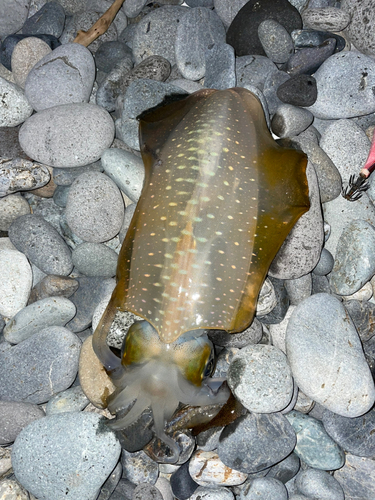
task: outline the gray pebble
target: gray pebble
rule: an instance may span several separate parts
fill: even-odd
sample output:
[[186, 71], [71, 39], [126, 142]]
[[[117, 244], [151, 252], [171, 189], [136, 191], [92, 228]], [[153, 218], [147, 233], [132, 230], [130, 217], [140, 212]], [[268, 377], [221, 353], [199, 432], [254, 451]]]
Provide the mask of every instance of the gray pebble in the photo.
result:
[[7, 341], [14, 344], [18, 344], [41, 330], [51, 326], [64, 326], [76, 315], [76, 309], [73, 303], [65, 297], [50, 297], [40, 300], [24, 308], [15, 315], [7, 324], [4, 330], [4, 336]]
[[188, 10], [186, 14], [182, 17], [178, 26], [176, 35], [175, 48], [176, 63], [183, 77], [192, 80], [198, 80], [205, 75], [205, 52], [212, 45], [225, 43], [225, 30], [221, 20], [215, 12], [209, 9], [202, 7], [196, 7]]
[[175, 64], [175, 45], [176, 35], [179, 24], [183, 17], [188, 11], [187, 7], [173, 6], [164, 6], [147, 14], [137, 25], [132, 42], [133, 55], [137, 64], [151, 55], [159, 55], [168, 59], [171, 65]]
[[272, 60], [275, 63], [285, 63], [293, 52], [294, 48], [292, 39], [290, 35], [283, 25], [282, 25], [273, 19], [267, 19], [258, 25], [258, 33], [259, 39], [268, 58]]
[[47, 274], [67, 275], [71, 272], [73, 265], [71, 259], [71, 253], [69, 248], [56, 230], [42, 216], [32, 215], [22, 215], [12, 223], [9, 229], [9, 236], [12, 242], [18, 250], [25, 254], [29, 260]]
[[15, 2], [12, 0], [2, 0], [0, 7], [0, 36], [3, 40], [7, 36], [17, 32], [21, 29], [23, 25], [27, 18], [30, 4], [30, 0], [19, 2]]
[[17, 85], [24, 89], [27, 77], [31, 69], [45, 56], [51, 52], [51, 49], [48, 44], [39, 38], [33, 37], [30, 36], [18, 42], [13, 51], [11, 61], [12, 73]]
[[290, 305], [296, 305], [311, 295], [312, 291], [312, 281], [311, 274], [309, 273], [298, 278], [293, 279], [284, 281], [285, 287], [287, 291], [290, 301]]
[[280, 481], [284, 484], [290, 480], [291, 478], [295, 476], [300, 468], [300, 460], [295, 453], [292, 453], [284, 459], [270, 468], [267, 474], [267, 478], [274, 478]]
[[271, 60], [266, 57], [258, 55], [247, 55], [236, 58], [236, 73], [237, 85], [247, 88], [251, 85], [258, 88], [259, 90], [263, 90], [264, 84], [267, 78], [271, 74], [278, 71], [277, 67]]
[[341, 3], [341, 8], [351, 15], [351, 21], [345, 32], [348, 37], [358, 50], [365, 54], [371, 55], [375, 55], [375, 40], [373, 27], [375, 19], [372, 0], [343, 0]]
[[12, 401], [0, 401], [0, 444], [1, 446], [13, 443], [20, 431], [30, 423], [33, 421], [44, 417], [45, 415], [44, 411], [35, 404]]
[[291, 400], [293, 393], [293, 382], [292, 375], [285, 354], [277, 348], [273, 346], [263, 345], [253, 345], [244, 348], [233, 358], [228, 370], [227, 379], [229, 386], [236, 397], [249, 411], [259, 413], [271, 413], [279, 411], [285, 408]]
[[219, 457], [227, 466], [235, 468], [238, 471], [249, 473], [254, 473], [265, 469], [275, 464], [283, 459], [293, 451], [296, 443], [296, 436], [292, 427], [284, 416], [278, 413], [266, 414], [254, 414], [256, 413], [240, 417], [235, 421], [225, 427], [221, 435], [218, 450]]
[[345, 300], [343, 304], [345, 308], [348, 312], [357, 330], [362, 342], [366, 342], [372, 338], [375, 334], [375, 305], [373, 302], [362, 300]]
[[159, 490], [154, 486], [150, 484], [146, 483], [141, 483], [136, 487], [134, 491], [132, 496], [132, 500], [163, 500], [163, 498]]
[[27, 35], [44, 34], [54, 35], [58, 39], [62, 33], [65, 21], [65, 13], [63, 7], [56, 1], [51, 1], [44, 4], [35, 14], [28, 18], [22, 28], [22, 33]]
[[110, 41], [101, 44], [95, 54], [95, 61], [97, 70], [107, 73], [111, 71], [116, 64], [126, 57], [131, 57], [131, 51], [127, 45], [121, 41]]
[[50, 179], [50, 174], [48, 169], [46, 166], [20, 158], [16, 158], [11, 160], [4, 160], [0, 159], [0, 174], [1, 178], [0, 193], [0, 198], [16, 192], [32, 190], [46, 185]]
[[279, 86], [289, 80], [290, 76], [286, 73], [282, 71], [275, 71], [270, 73], [269, 73], [264, 82], [263, 89], [263, 93], [265, 98], [267, 102], [270, 115], [274, 114], [279, 106], [283, 104], [281, 100], [278, 97], [276, 93]]
[[[308, 108], [316, 117], [323, 119], [335, 119], [346, 118], [373, 113], [375, 110], [375, 96], [372, 92], [372, 88], [375, 84], [375, 61], [369, 57], [357, 52], [349, 52], [336, 53], [326, 60], [314, 75], [317, 84], [318, 96], [314, 104]], [[366, 77], [362, 76], [366, 73]]]
[[121, 461], [123, 468], [123, 473], [122, 477], [135, 484], [144, 483], [155, 484], [159, 474], [158, 464], [150, 458], [142, 451], [131, 453], [123, 449], [121, 457]]
[[334, 477], [338, 480], [344, 491], [346, 500], [361, 499], [365, 500], [374, 498], [375, 494], [375, 485], [374, 481], [375, 467], [375, 461], [371, 458], [359, 457], [347, 453], [345, 465], [341, 469], [334, 472]]
[[[15, 474], [19, 481], [34, 495], [41, 500], [52, 498], [56, 500], [90, 499], [96, 498], [98, 491], [117, 463], [121, 450], [120, 445], [114, 434], [103, 424], [101, 416], [93, 413], [83, 412], [74, 412], [48, 416], [41, 420], [34, 422], [20, 433], [14, 445], [12, 455], [12, 462]], [[71, 480], [77, 476], [79, 470], [79, 480]]]
[[[321, 66], [336, 50], [336, 39], [333, 37], [327, 39], [319, 47], [308, 47], [299, 49], [290, 57], [285, 66], [285, 70], [293, 77], [305, 75], [311, 75], [316, 73], [316, 72]], [[307, 103], [303, 105], [308, 105], [312, 103]]]
[[0, 102], [0, 127], [14, 127], [22, 123], [33, 113], [33, 109], [26, 97], [22, 89], [15, 84], [8, 81], [0, 76], [0, 94], [2, 98]]
[[288, 359], [296, 384], [307, 395], [330, 410], [343, 416], [355, 417], [364, 413], [370, 409], [375, 399], [375, 389], [371, 374], [363, 353], [362, 346], [355, 327], [340, 301], [328, 294], [323, 293], [313, 295], [304, 301], [296, 307], [289, 321], [286, 334], [286, 346]]
[[314, 117], [308, 110], [288, 104], [282, 104], [277, 109], [271, 121], [272, 131], [278, 136], [282, 138], [285, 137], [292, 137], [301, 133], [305, 130], [312, 124]]
[[320, 258], [316, 266], [313, 270], [312, 272], [316, 275], [320, 276], [324, 276], [328, 274], [332, 271], [334, 263], [334, 260], [332, 254], [325, 248], [323, 248], [321, 254]]
[[51, 398], [48, 402], [46, 406], [46, 416], [59, 413], [72, 412], [77, 412], [83, 410], [90, 402], [82, 390], [81, 386], [79, 385], [61, 392]]
[[122, 471], [122, 466], [119, 461], [115, 468], [107, 479], [101, 487], [99, 497], [98, 495], [97, 500], [109, 500], [112, 494], [119, 483], [121, 479]]
[[333, 292], [342, 295], [351, 295], [360, 289], [364, 284], [368, 282], [375, 273], [375, 262], [373, 258], [373, 250], [375, 243], [375, 228], [370, 224], [363, 220], [352, 220], [343, 231], [338, 241], [336, 252], [334, 267], [330, 275], [330, 284]]
[[344, 492], [339, 482], [335, 478], [325, 471], [314, 469], [307, 469], [298, 473], [295, 484], [299, 492], [309, 498], [315, 496], [322, 499], [337, 500], [344, 500], [345, 497]]
[[302, 17], [304, 28], [308, 28], [320, 31], [340, 32], [347, 27], [351, 20], [350, 14], [343, 9], [332, 7], [325, 7], [321, 8], [308, 8], [303, 11], [301, 15]]
[[104, 151], [101, 159], [102, 165], [106, 173], [116, 184], [133, 202], [137, 202], [140, 196], [144, 182], [145, 170], [143, 162], [140, 158], [127, 151], [115, 148], [109, 148]]
[[53, 395], [70, 387], [76, 377], [78, 369], [78, 362], [81, 343], [77, 336], [65, 328], [56, 326], [47, 328], [37, 333], [15, 346], [0, 353], [0, 375], [2, 382], [0, 389], [0, 399], [28, 402], [39, 404], [48, 401]]
[[317, 178], [313, 166], [308, 164], [306, 171], [310, 194], [310, 207], [309, 211], [302, 215], [289, 234], [280, 249], [272, 263], [269, 270], [269, 274], [274, 277], [281, 279], [292, 279], [297, 278], [310, 272], [316, 265], [318, 261], [323, 243], [323, 223]]
[[288, 500], [288, 494], [287, 490], [283, 484], [279, 481], [277, 479], [265, 477], [266, 478], [256, 478], [247, 485], [241, 493], [239, 500], [266, 500], [270, 499], [275, 500]]
[[88, 102], [93, 86], [95, 75], [95, 62], [89, 50], [85, 47], [77, 43], [70, 43], [58, 47], [50, 53], [46, 55], [38, 62], [34, 66], [29, 73], [25, 85], [25, 94], [29, 102], [36, 111], [40, 111], [55, 106], [74, 103], [81, 103]]
[[[190, 94], [202, 89], [203, 87], [197, 82], [191, 80], [187, 80], [182, 78], [180, 78], [173, 80], [169, 80], [169, 84], [170, 83], [176, 87], [178, 87]], [[207, 60], [206, 63], [207, 65]]]
[[99, 172], [88, 172], [79, 176], [70, 187], [66, 209], [66, 216], [68, 224], [76, 235], [86, 241], [99, 243], [107, 241], [115, 236], [120, 230], [124, 216], [124, 204], [123, 199], [119, 190], [112, 180], [107, 176]]
[[31, 291], [28, 303], [29, 305], [37, 301], [48, 297], [55, 296], [60, 296], [68, 298], [76, 291], [79, 285], [77, 280], [69, 277], [52, 275], [47, 275], [40, 281], [35, 285]]
[[77, 177], [83, 173], [90, 172], [94, 171], [103, 172], [103, 168], [100, 160], [95, 162], [81, 167], [72, 168], [66, 169], [68, 168], [53, 168], [53, 179], [55, 183], [59, 186], [70, 186]]
[[114, 111], [116, 108], [116, 99], [125, 92], [129, 84], [130, 74], [133, 67], [133, 63], [130, 56], [126, 56], [115, 65], [108, 74], [104, 75], [104, 78], [99, 82], [99, 86], [96, 95], [96, 103], [110, 112]]
[[140, 13], [147, 2], [147, 0], [128, 0], [123, 4], [123, 9], [127, 17], [132, 18], [137, 17], [139, 13]]
[[55, 190], [53, 196], [53, 202], [59, 207], [64, 208], [66, 207], [69, 191], [70, 186], [64, 186], [58, 185]]
[[217, 13], [222, 20], [225, 26], [228, 27], [231, 23], [239, 11], [247, 2], [247, 0], [233, 0], [229, 3], [225, 0], [214, 0], [214, 6]]
[[189, 498], [189, 500], [234, 500], [234, 496], [230, 489], [222, 487], [220, 488], [217, 487], [199, 486], [195, 491]]
[[72, 253], [72, 260], [75, 267], [79, 272], [86, 276], [100, 276], [108, 278], [115, 276], [116, 272], [118, 256], [115, 251], [103, 244], [99, 243], [84, 242], [75, 248]]
[[23, 196], [11, 194], [3, 198], [0, 198], [0, 231], [8, 231], [9, 228], [13, 221], [22, 215], [30, 214], [30, 206]]
[[80, 277], [76, 279], [79, 283], [79, 287], [75, 293], [69, 299], [76, 305], [77, 311], [76, 316], [65, 326], [74, 332], [81, 332], [91, 325], [93, 314], [97, 306], [105, 295], [112, 292], [116, 282], [112, 279], [104, 279], [100, 277]]
[[260, 321], [255, 317], [250, 326], [242, 332], [234, 334], [233, 335], [221, 330], [214, 331], [210, 330], [208, 335], [211, 341], [216, 345], [228, 348], [234, 347], [237, 348], [242, 348], [248, 345], [253, 344], [257, 344], [261, 340], [262, 334], [262, 326]]
[[73, 103], [49, 108], [39, 112], [29, 118], [21, 127], [19, 137], [21, 146], [30, 157], [47, 165], [55, 167], [77, 167], [86, 165], [99, 159], [103, 151], [111, 145], [114, 137], [114, 125], [111, 116], [101, 107], [86, 103]]
[[284, 280], [280, 280], [271, 276], [268, 276], [268, 280], [272, 283], [275, 296], [276, 300], [276, 304], [272, 311], [266, 315], [262, 316], [261, 320], [263, 324], [269, 325], [271, 324], [280, 323], [283, 319], [286, 313], [290, 303], [289, 298], [284, 285]]
[[205, 87], [210, 88], [214, 88], [220, 90], [235, 87], [236, 83], [235, 66], [235, 55], [233, 47], [225, 43], [215, 43], [206, 50], [205, 55], [205, 80], [204, 78]]

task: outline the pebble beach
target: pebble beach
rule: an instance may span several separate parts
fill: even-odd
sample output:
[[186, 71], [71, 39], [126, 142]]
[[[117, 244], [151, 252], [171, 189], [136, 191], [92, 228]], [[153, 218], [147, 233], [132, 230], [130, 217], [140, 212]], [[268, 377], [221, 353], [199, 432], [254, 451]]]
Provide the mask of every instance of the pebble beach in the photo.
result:
[[[88, 31], [113, 3], [109, 0], [0, 0], [0, 499], [8, 500], [373, 500], [375, 496], [375, 174], [350, 197], [348, 191], [362, 168], [375, 163], [375, 11], [372, 0], [133, 0], [125, 0], [106, 32], [87, 46], [74, 41], [79, 30]], [[169, 423], [166, 430], [178, 443], [181, 453], [177, 464], [168, 464], [168, 449], [154, 436], [152, 413], [149, 408], [125, 431], [113, 432], [105, 423], [113, 417], [106, 408], [106, 397], [116, 389], [92, 349], [92, 335], [115, 287], [118, 256], [142, 190], [145, 174], [138, 132], [140, 115], [165, 102], [177, 101], [199, 90], [244, 87], [259, 98], [269, 130], [281, 146], [304, 151], [308, 160], [306, 171], [311, 208], [300, 217], [274, 258], [259, 296], [255, 319], [244, 332], [232, 335], [214, 330], [208, 335], [218, 355], [214, 377], [224, 377], [236, 403], [236, 417], [196, 434], [182, 413]], [[107, 341], [118, 350], [135, 316], [126, 312], [117, 315]]]

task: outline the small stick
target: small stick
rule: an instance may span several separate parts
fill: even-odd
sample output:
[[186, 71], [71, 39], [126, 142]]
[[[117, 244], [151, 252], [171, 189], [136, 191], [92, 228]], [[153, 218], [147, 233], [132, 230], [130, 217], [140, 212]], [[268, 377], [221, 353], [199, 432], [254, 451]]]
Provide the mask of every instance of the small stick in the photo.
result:
[[73, 41], [82, 45], [86, 47], [99, 37], [101, 35], [105, 33], [115, 17], [125, 0], [115, 0], [111, 6], [95, 23], [88, 31], [79, 30], [76, 37]]

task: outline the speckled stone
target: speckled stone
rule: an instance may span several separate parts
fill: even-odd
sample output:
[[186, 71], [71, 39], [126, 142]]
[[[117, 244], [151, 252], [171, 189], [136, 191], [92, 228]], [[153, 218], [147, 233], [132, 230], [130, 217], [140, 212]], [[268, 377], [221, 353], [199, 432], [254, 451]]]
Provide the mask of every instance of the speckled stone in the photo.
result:
[[248, 56], [236, 57], [236, 74], [237, 84], [247, 88], [250, 86], [256, 87], [260, 90], [262, 90], [266, 79], [273, 73], [277, 71], [276, 65], [268, 58], [260, 55], [246, 55]]
[[345, 462], [345, 455], [343, 451], [338, 445], [326, 432], [321, 422], [313, 417], [306, 415], [294, 410], [293, 410], [285, 416], [295, 430], [297, 437], [297, 442], [294, 451], [308, 466], [316, 469], [327, 470], [335, 470], [341, 468]]
[[52, 167], [77, 167], [86, 165], [99, 159], [103, 151], [112, 144], [114, 136], [114, 124], [110, 115], [101, 107], [86, 103], [74, 103], [48, 108], [31, 116], [21, 127], [19, 137], [21, 146], [30, 157]]
[[40, 61], [36, 63], [29, 73], [25, 85], [25, 94], [29, 102], [35, 111], [39, 111], [56, 106], [75, 103], [88, 103], [95, 77], [95, 62], [89, 50], [85, 46], [75, 43], [62, 45], [43, 57]]
[[1, 77], [0, 78], [0, 94], [2, 98], [0, 102], [0, 127], [14, 127], [24, 122], [32, 114], [33, 110], [22, 89], [15, 84], [8, 81]]
[[317, 87], [315, 78], [309, 75], [304, 75], [300, 74], [290, 78], [279, 86], [276, 92], [278, 98], [284, 103], [304, 107], [313, 105], [317, 98]]
[[343, 0], [341, 3], [341, 9], [345, 11], [351, 15], [351, 21], [345, 32], [357, 49], [363, 53], [369, 55], [375, 55], [375, 47], [374, 24], [375, 20], [373, 8], [372, 0]]
[[310, 469], [300, 471], [296, 477], [295, 483], [298, 491], [308, 498], [314, 497], [325, 498], [332, 500], [344, 500], [344, 492], [339, 482], [332, 476], [328, 473], [322, 470]]
[[[99, 489], [114, 468], [118, 460], [121, 449], [120, 445], [114, 434], [102, 424], [101, 415], [85, 412], [73, 412], [49, 416], [41, 420], [34, 422], [20, 433], [13, 447], [12, 460], [14, 471], [17, 478], [31, 493], [41, 500], [53, 499], [58, 500], [66, 499], [71, 500], [79, 498], [95, 499]], [[79, 470], [80, 481], [72, 481], [71, 477], [76, 477]]]
[[110, 41], [101, 44], [95, 54], [95, 61], [97, 69], [106, 73], [109, 73], [117, 63], [121, 61], [123, 58], [131, 56], [131, 50], [124, 42], [120, 41]]
[[88, 398], [85, 395], [80, 385], [77, 385], [59, 393], [51, 398], [48, 402], [46, 406], [46, 416], [59, 413], [63, 413], [83, 410], [90, 402]]
[[18, 218], [19, 216], [29, 214], [30, 212], [30, 206], [26, 200], [21, 196], [12, 194], [0, 199], [0, 231], [7, 231], [14, 220]]
[[97, 243], [84, 242], [75, 248], [72, 253], [72, 260], [75, 267], [79, 272], [86, 276], [100, 276], [109, 278], [115, 276], [117, 264], [118, 256], [114, 250], [103, 244]]
[[228, 384], [233, 393], [236, 397], [249, 411], [257, 413], [273, 413], [281, 410], [285, 408], [291, 400], [293, 393], [293, 378], [285, 354], [280, 350], [274, 346], [262, 345], [251, 345], [243, 348], [233, 359], [229, 368], [227, 378]]
[[285, 63], [293, 52], [294, 48], [292, 38], [286, 29], [278, 22], [272, 19], [266, 19], [258, 25], [258, 33], [259, 39], [266, 54], [274, 63]]
[[281, 104], [277, 109], [271, 121], [272, 130], [279, 138], [288, 137], [292, 137], [301, 133], [305, 130], [312, 124], [314, 117], [308, 110], [288, 104]]
[[189, 467], [189, 472], [193, 480], [202, 486], [208, 486], [213, 484], [219, 486], [231, 486], [243, 483], [247, 479], [247, 474], [226, 466], [220, 459], [217, 453], [213, 452], [208, 452], [198, 449], [190, 460]]
[[225, 89], [235, 87], [236, 83], [235, 68], [235, 55], [233, 47], [224, 43], [215, 43], [212, 47], [210, 46], [205, 52], [205, 69], [206, 67], [204, 83], [206, 88]]
[[285, 287], [288, 294], [290, 300], [290, 304], [295, 306], [311, 295], [312, 291], [312, 279], [310, 273], [295, 279], [289, 280], [284, 280]]
[[9, 237], [18, 250], [25, 254], [29, 260], [47, 274], [67, 275], [71, 272], [73, 265], [71, 259], [71, 253], [69, 248], [56, 229], [41, 216], [31, 214], [18, 217], [11, 225], [9, 229]]
[[159, 474], [158, 465], [142, 451], [131, 453], [123, 449], [121, 457], [121, 461], [123, 468], [123, 473], [122, 477], [135, 484], [138, 484], [144, 482], [152, 484], [155, 484]]
[[6, 317], [13, 317], [19, 311], [26, 306], [32, 284], [32, 273], [30, 265], [25, 255], [17, 250], [7, 249], [0, 248], [0, 267], [1, 271], [0, 288], [0, 314]]
[[0, 437], [0, 445], [7, 445], [13, 442], [21, 430], [33, 421], [44, 417], [45, 415], [44, 411], [35, 404], [12, 401], [0, 401], [0, 426], [1, 430]]
[[236, 421], [226, 426], [221, 435], [218, 450], [219, 457], [227, 466], [246, 473], [254, 473], [270, 467], [286, 457], [292, 452], [296, 443], [296, 436], [292, 427], [284, 416], [279, 413], [267, 414], [253, 414], [239, 417]]
[[332, 7], [325, 7], [321, 8], [309, 8], [304, 10], [302, 14], [302, 18], [305, 28], [315, 29], [315, 30], [339, 32], [347, 27], [351, 20], [351, 15], [343, 9]]
[[47, 43], [40, 39], [35, 37], [29, 37], [19, 41], [13, 51], [11, 60], [12, 70], [16, 84], [23, 88], [24, 88], [27, 77], [31, 69], [45, 56], [51, 52], [51, 49]]
[[64, 297], [49, 297], [40, 300], [24, 308], [15, 315], [7, 324], [4, 329], [4, 337], [9, 343], [17, 344], [28, 338], [43, 329], [52, 326], [63, 326], [74, 317], [76, 313], [76, 309], [73, 303]]
[[133, 67], [132, 57], [128, 56], [120, 60], [100, 82], [96, 94], [96, 103], [110, 112], [114, 111], [116, 108], [116, 100], [124, 94], [131, 80], [131, 71]]
[[335, 413], [348, 417], [355, 417], [361, 415], [370, 409], [375, 399], [375, 388], [369, 368], [363, 354], [361, 342], [355, 327], [340, 301], [331, 295], [323, 293], [313, 295], [298, 305], [290, 318], [286, 334], [286, 344], [288, 360], [296, 383], [301, 390], [310, 397]]
[[1, 179], [0, 194], [0, 198], [20, 191], [27, 191], [46, 185], [50, 180], [50, 172], [46, 166], [21, 158], [15, 158], [11, 160], [0, 159], [0, 173]]
[[73, 183], [69, 191], [68, 199], [66, 207], [66, 216], [68, 224], [74, 233], [85, 241], [97, 243], [107, 241], [115, 236], [120, 230], [124, 216], [124, 204], [123, 199], [119, 190], [113, 181], [107, 176], [99, 172], [88, 172], [79, 176]]
[[19, 31], [22, 27], [27, 18], [30, 2], [30, 0], [3, 0], [0, 5], [0, 37], [3, 38]]
[[78, 337], [64, 327], [49, 327], [35, 334], [19, 344], [0, 353], [0, 374], [2, 382], [0, 389], [0, 399], [27, 402], [38, 404], [48, 401], [53, 395], [70, 387], [76, 377], [78, 368], [78, 360], [81, 343]]
[[62, 33], [65, 21], [65, 13], [61, 4], [55, 1], [51, 1], [44, 4], [35, 14], [28, 18], [22, 28], [22, 33], [30, 35], [39, 34], [48, 34], [59, 38]]

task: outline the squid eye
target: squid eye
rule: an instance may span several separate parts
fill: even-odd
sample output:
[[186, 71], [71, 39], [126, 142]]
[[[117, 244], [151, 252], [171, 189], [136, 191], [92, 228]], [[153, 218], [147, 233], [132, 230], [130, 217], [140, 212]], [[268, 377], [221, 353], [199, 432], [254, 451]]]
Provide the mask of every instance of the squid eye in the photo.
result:
[[213, 372], [214, 374], [215, 364], [215, 360], [213, 356], [212, 357], [208, 362], [206, 366], [203, 374], [203, 378], [206, 378], [212, 376]]

